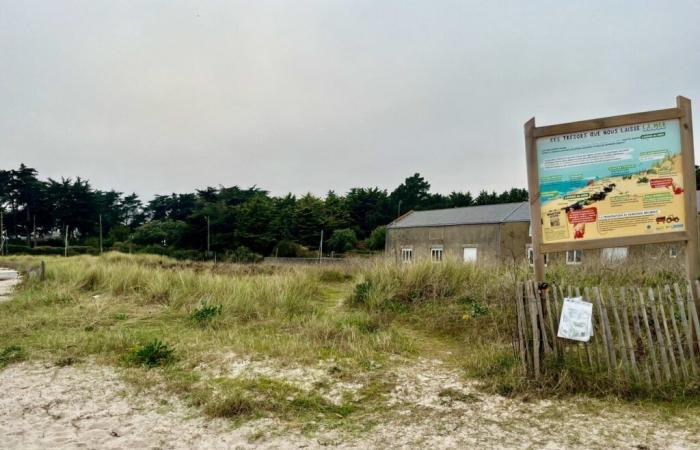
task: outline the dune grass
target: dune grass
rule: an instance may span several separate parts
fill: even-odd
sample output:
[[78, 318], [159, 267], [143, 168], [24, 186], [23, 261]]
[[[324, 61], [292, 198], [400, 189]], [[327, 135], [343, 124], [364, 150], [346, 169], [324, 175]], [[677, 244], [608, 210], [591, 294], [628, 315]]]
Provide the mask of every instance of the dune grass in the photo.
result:
[[[599, 380], [582, 383], [579, 372], [552, 368], [545, 384], [534, 385], [524, 377], [512, 348], [515, 313], [512, 302], [516, 283], [530, 275], [527, 265], [481, 267], [451, 262], [442, 264], [418, 263], [403, 267], [379, 259], [340, 267], [280, 267], [182, 262], [159, 256], [110, 253], [102, 256], [46, 257], [46, 280], [27, 279], [9, 302], [0, 305], [0, 367], [22, 359], [49, 361], [62, 366], [90, 360], [122, 368], [124, 377], [138, 387], [160, 387], [189, 401], [207, 414], [238, 420], [266, 416], [311, 423], [356, 424], [356, 418], [385, 408], [383, 400], [391, 385], [391, 371], [396, 363], [418, 357], [437, 359], [464, 370], [464, 375], [482, 380], [486, 389], [506, 395], [536, 392], [550, 394], [592, 393], [625, 395], [629, 393]], [[320, 393], [320, 385], [305, 389], [272, 375], [247, 376], [227, 374], [232, 354], [236, 359], [269, 360], [280, 366], [324, 367], [329, 383], [361, 381], [362, 387], [358, 395], [331, 402]], [[654, 280], [673, 281], [676, 272], [665, 266], [656, 271], [627, 264], [623, 269], [604, 266], [550, 267], [547, 271], [556, 283], [599, 284]], [[37, 264], [39, 260], [28, 256], [3, 259], [22, 268]]]

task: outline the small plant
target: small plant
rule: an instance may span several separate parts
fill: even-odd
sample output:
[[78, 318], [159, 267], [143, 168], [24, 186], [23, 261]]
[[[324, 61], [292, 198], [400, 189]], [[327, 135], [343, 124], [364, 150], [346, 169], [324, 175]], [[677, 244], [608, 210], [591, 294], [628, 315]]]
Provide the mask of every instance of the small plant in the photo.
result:
[[475, 319], [487, 315], [489, 311], [488, 307], [469, 297], [465, 297], [460, 302], [466, 305], [466, 310], [462, 318], [465, 320]]
[[22, 360], [24, 355], [22, 349], [17, 346], [8, 346], [3, 349], [0, 353], [0, 369], [12, 363]]
[[372, 282], [368, 280], [356, 284], [354, 288], [354, 292], [351, 299], [353, 304], [358, 305], [364, 305], [368, 303], [369, 297], [370, 292], [372, 288]]
[[203, 300], [198, 308], [193, 311], [191, 315], [192, 320], [199, 324], [203, 324], [209, 322], [212, 318], [221, 314], [222, 310], [222, 305], [209, 305], [207, 301]]
[[136, 346], [127, 357], [127, 361], [131, 364], [150, 368], [165, 365], [172, 361], [173, 357], [173, 351], [169, 346], [158, 339], [155, 339], [145, 344]]

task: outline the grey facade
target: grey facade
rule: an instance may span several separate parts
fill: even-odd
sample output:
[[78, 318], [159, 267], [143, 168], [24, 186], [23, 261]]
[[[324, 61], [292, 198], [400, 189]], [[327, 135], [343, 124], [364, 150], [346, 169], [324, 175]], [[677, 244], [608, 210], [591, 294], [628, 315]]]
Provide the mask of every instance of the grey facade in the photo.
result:
[[475, 262], [496, 262], [500, 260], [525, 257], [526, 245], [530, 243], [529, 230], [529, 205], [525, 202], [427, 211], [412, 211], [387, 226], [386, 253], [399, 261], [406, 259], [406, 251], [411, 250], [411, 259], [434, 258], [435, 250], [442, 249], [442, 259], [451, 259], [462, 260], [475, 258]]

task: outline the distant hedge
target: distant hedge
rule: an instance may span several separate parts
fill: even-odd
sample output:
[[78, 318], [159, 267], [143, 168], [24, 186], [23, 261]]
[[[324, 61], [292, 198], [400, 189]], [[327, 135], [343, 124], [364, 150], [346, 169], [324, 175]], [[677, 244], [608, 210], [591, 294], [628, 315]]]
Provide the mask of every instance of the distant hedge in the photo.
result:
[[[64, 247], [44, 246], [38, 246], [34, 247], [12, 244], [7, 245], [7, 254], [48, 255], [64, 255]], [[71, 256], [83, 254], [90, 254], [95, 255], [99, 254], [99, 249], [91, 246], [69, 246], [68, 251], [68, 255]]]

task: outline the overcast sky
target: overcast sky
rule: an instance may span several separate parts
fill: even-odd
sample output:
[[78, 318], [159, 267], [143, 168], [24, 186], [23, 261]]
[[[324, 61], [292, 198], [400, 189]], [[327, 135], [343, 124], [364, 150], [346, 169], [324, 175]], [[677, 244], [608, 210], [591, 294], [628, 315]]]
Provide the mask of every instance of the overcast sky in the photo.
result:
[[697, 0], [620, 2], [376, 0], [198, 1], [126, 1], [0, 0], [0, 152], [3, 169], [13, 168], [23, 162], [38, 169], [42, 177], [84, 176], [98, 188], [134, 192], [148, 198], [157, 193], [186, 192], [209, 185], [258, 185], [276, 194], [342, 192], [359, 185], [392, 189], [413, 172], [424, 174], [436, 192], [526, 187], [523, 123], [534, 115], [540, 125], [675, 106], [675, 95], [682, 94], [695, 100], [694, 115], [700, 118], [700, 4]]

